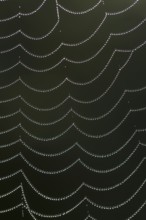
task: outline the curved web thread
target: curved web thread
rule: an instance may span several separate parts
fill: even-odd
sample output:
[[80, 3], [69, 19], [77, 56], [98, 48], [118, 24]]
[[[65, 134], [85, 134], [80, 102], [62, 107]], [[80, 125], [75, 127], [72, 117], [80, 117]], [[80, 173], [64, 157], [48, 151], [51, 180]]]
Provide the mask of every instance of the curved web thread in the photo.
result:
[[[64, 85], [65, 82], [69, 83], [75, 86], [85, 86], [92, 83], [99, 78], [98, 76], [102, 75], [109, 65], [113, 57], [117, 55], [116, 52], [129, 53], [129, 58], [122, 67], [120, 67], [116, 76], [104, 93], [100, 96], [98, 95], [96, 99], [89, 100], [89, 101], [77, 99], [69, 94], [64, 100], [55, 106], [48, 108], [42, 108], [35, 106], [27, 101], [23, 96], [19, 94], [15, 97], [3, 100], [0, 103], [2, 105], [14, 103], [14, 101], [19, 100], [26, 106], [39, 112], [47, 112], [57, 110], [70, 100], [77, 104], [85, 104], [89, 105], [96, 102], [98, 108], [98, 100], [113, 90], [110, 90], [114, 84], [116, 85], [119, 75], [126, 65], [132, 65], [129, 61], [136, 50], [141, 48], [146, 44], [144, 42], [130, 50], [126, 48], [123, 50], [115, 49], [108, 62], [100, 73], [93, 79], [84, 83], [74, 81], [67, 77], [58, 85], [49, 89], [37, 89], [32, 87], [23, 80], [21, 76], [11, 83], [1, 87], [1, 89], [6, 89], [12, 87], [19, 83], [27, 88], [28, 90], [41, 93], [51, 92]], [[20, 207], [22, 208], [22, 215], [24, 215], [24, 210], [25, 208], [33, 219], [36, 219], [40, 217], [45, 218], [60, 218], [69, 214], [70, 214], [84, 203], [89, 204], [94, 207], [103, 211], [106, 210], [112, 210], [119, 209], [133, 201], [143, 188], [145, 184], [145, 179], [134, 193], [128, 199], [121, 203], [120, 202], [114, 205], [108, 206], [97, 204], [86, 196], [73, 207], [61, 213], [52, 215], [41, 213], [31, 209], [31, 205], [27, 200], [27, 192], [24, 188], [22, 182], [19, 186], [5, 194], [1, 195], [1, 198], [7, 197], [21, 189], [22, 199], [20, 204], [9, 209], [4, 210], [0, 213], [6, 213], [14, 210]], [[75, 116], [87, 121], [97, 121], [107, 116], [109, 116], [112, 111], [116, 109], [124, 98], [126, 94], [133, 93], [133, 97], [138, 92], [145, 91], [145, 86], [143, 87], [138, 86], [139, 89], [124, 89], [122, 94], [114, 106], [109, 110], [97, 117], [86, 117], [78, 112], [71, 106], [67, 112], [62, 114], [62, 117], [52, 122], [47, 122], [35, 121], [20, 108], [14, 112], [0, 117], [0, 119], [6, 120], [7, 119], [17, 117], [18, 115], [22, 117], [33, 124], [33, 126], [39, 125], [40, 126], [54, 126], [61, 121], [63, 122], [66, 117]], [[145, 110], [145, 107], [133, 108], [130, 105], [130, 109], [124, 117], [114, 128], [103, 134], [95, 135], [91, 135], [81, 130], [74, 121], [75, 117], [72, 117], [73, 122], [66, 130], [63, 128], [63, 132], [49, 138], [38, 137], [30, 133], [25, 128], [21, 123], [7, 130], [1, 130], [0, 135], [8, 134], [18, 129], [24, 133], [37, 141], [54, 141], [63, 136], [68, 137], [68, 132], [75, 128], [78, 133], [82, 133], [88, 138], [104, 138], [111, 135], [115, 130], [119, 135], [119, 129], [124, 122], [127, 122], [129, 116], [134, 113], [138, 113], [136, 117], [140, 117], [141, 112]], [[89, 149], [84, 148], [84, 146], [80, 145], [78, 139], [73, 146], [67, 147], [64, 151], [53, 154], [42, 153], [25, 143], [21, 137], [15, 141], [0, 146], [0, 149], [8, 149], [16, 144], [20, 144], [28, 150], [39, 156], [48, 158], [62, 156], [74, 148], [79, 148], [80, 150], [91, 158], [107, 158], [122, 152], [122, 149], [126, 148], [127, 144], [130, 144], [136, 134], [145, 132], [145, 128], [138, 128], [134, 127], [134, 132], [123, 145], [116, 150], [110, 153], [101, 155], [92, 153]], [[56, 171], [42, 170], [38, 167], [36, 167], [28, 160], [25, 157], [21, 152], [7, 159], [1, 160], [1, 163], [8, 163], [14, 160], [19, 156], [28, 166], [41, 174], [51, 174], [55, 175], [68, 170], [70, 173], [70, 168], [74, 166], [78, 163], [90, 172], [106, 174], [120, 169], [124, 164], [126, 168], [127, 163], [133, 156], [137, 154], [137, 150], [142, 146], [146, 146], [142, 142], [140, 138], [138, 138], [138, 142], [134, 150], [129, 153], [125, 160], [113, 167], [105, 170], [94, 169], [87, 164], [82, 160], [80, 158], [65, 168]], [[127, 187], [124, 185], [135, 173], [139, 172], [139, 168], [143, 165], [145, 158], [144, 156], [137, 167], [122, 181], [114, 185], [104, 188], [100, 188], [92, 186], [84, 181], [75, 191], [63, 197], [54, 197], [50, 198], [55, 201], [60, 202], [78, 194], [83, 186], [89, 190], [104, 191], [113, 190], [120, 186]], [[28, 66], [22, 62], [20, 57], [19, 62], [13, 66], [1, 71], [4, 74], [9, 71], [15, 70], [15, 67], [23, 66], [28, 71], [42, 73], [50, 70], [54, 71], [55, 68], [61, 66], [65, 60], [66, 61], [75, 64], [82, 64], [92, 60], [98, 55], [100, 49], [97, 53], [85, 60], [71, 60], [64, 56], [58, 63], [48, 69], [36, 69]], [[78, 12], [72, 11], [61, 6], [61, 2], [56, 2], [56, 8], [58, 20], [55, 27], [49, 33], [51, 34], [60, 23], [60, 19], [59, 10], [63, 10], [67, 13], [70, 13], [76, 15], [83, 15], [89, 12], [92, 13], [92, 11], [102, 3], [104, 4], [104, 1], [97, 1], [97, 4], [93, 6], [93, 8]], [[49, 197], [41, 193], [30, 181], [22, 169], [21, 169], [13, 173], [1, 177], [0, 180], [3, 181], [13, 177], [21, 173], [27, 183], [33, 191], [45, 199], [49, 199]], [[63, 45], [63, 42], [56, 50], [48, 54], [42, 56], [31, 53], [20, 43], [9, 50], [1, 51], [1, 55], [5, 53], [10, 52], [20, 47], [27, 55], [31, 55], [35, 58], [44, 58], [49, 55], [56, 55]], [[126, 35], [136, 30], [134, 37], [139, 33], [139, 29], [144, 26], [145, 18], [142, 22], [133, 28], [123, 33], [111, 33], [108, 39], [104, 44], [100, 51], [110, 44], [110, 37]], [[109, 13], [107, 11], [103, 20], [99, 26], [98, 29], [102, 26], [107, 17], [115, 15], [121, 14], [128, 13], [130, 9], [135, 7], [139, 1], [135, 1], [133, 4], [121, 11]], [[27, 35], [20, 29], [16, 33], [0, 38], [3, 40], [15, 35], [20, 34], [31, 40], [42, 40], [48, 36], [49, 38], [49, 34], [36, 38]], [[132, 219], [145, 207], [145, 201], [137, 210], [133, 210], [133, 214], [126, 219]], [[74, 46], [78, 46], [88, 41], [95, 34], [92, 34], [89, 38], [84, 40], [79, 43], [64, 45], [69, 47]], [[94, 219], [90, 213], [84, 219]], [[42, 8], [39, 9], [43, 10], [43, 3], [46, 1], [42, 1]], [[23, 17], [22, 12], [21, 15]]]

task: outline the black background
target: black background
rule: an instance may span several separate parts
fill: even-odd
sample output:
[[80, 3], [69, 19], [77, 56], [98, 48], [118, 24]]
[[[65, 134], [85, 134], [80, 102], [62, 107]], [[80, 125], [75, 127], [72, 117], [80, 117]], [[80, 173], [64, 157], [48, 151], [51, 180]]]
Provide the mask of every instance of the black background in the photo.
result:
[[[50, 89], [55, 87], [67, 77], [73, 81], [81, 83], [89, 81], [97, 76], [105, 66], [115, 49], [128, 50], [134, 49], [145, 41], [146, 32], [145, 23], [136, 30], [121, 36], [113, 36], [100, 54], [90, 61], [82, 64], [73, 64], [64, 60], [61, 64], [49, 71], [43, 72], [30, 71], [20, 64], [12, 70], [0, 74], [0, 87], [9, 84], [19, 77], [30, 86], [39, 89]], [[135, 51], [130, 61], [122, 71], [114, 84], [104, 97], [91, 104], [82, 104], [70, 99], [54, 111], [37, 111], [28, 106], [19, 98], [14, 101], [0, 104], [0, 116], [7, 115], [20, 109], [33, 120], [46, 123], [54, 121], [60, 118], [71, 109], [86, 117], [93, 118], [104, 114], [112, 108], [126, 89], [133, 90], [146, 86], [146, 45]], [[5, 163], [0, 163], [0, 177], [6, 176], [18, 170], [22, 169], [27, 177], [39, 191], [51, 197], [62, 197], [71, 193], [84, 182], [95, 187], [109, 187], [121, 182], [135, 169], [145, 156], [145, 146], [140, 145], [134, 155], [121, 168], [106, 174], [98, 174], [88, 170], [78, 163], [72, 168], [67, 171], [57, 175], [44, 175], [35, 171], [25, 163], [21, 157]], [[100, 49], [107, 39], [110, 33], [119, 33], [128, 31], [138, 25], [146, 16], [146, 0], [141, 0], [126, 12], [113, 16], [108, 16], [104, 24], [94, 36], [88, 41], [79, 46], [71, 47], [63, 46], [54, 54], [44, 59], [35, 58], [29, 55], [20, 47], [6, 54], [0, 54], [0, 70], [8, 69], [19, 61], [34, 69], [41, 70], [52, 67], [64, 57], [76, 61], [85, 60], [92, 56]], [[58, 25], [49, 36], [41, 40], [29, 40], [20, 33], [10, 38], [0, 40], [0, 52], [9, 49], [19, 44], [23, 45], [27, 50], [34, 54], [43, 55], [51, 52], [57, 48], [61, 42], [73, 44], [82, 41], [90, 36], [102, 22], [106, 12], [116, 12], [121, 11], [133, 4], [133, 0], [110, 1], [106, 0], [90, 12], [82, 15], [76, 15], [70, 14], [59, 8], [60, 21]], [[38, 141], [24, 133], [20, 127], [13, 131], [6, 134], [0, 135], [0, 145], [8, 144], [20, 138], [35, 150], [48, 154], [61, 152], [77, 142], [86, 150], [97, 155], [105, 155], [115, 151], [127, 142], [136, 129], [146, 129], [146, 110], [138, 112], [131, 113], [124, 123], [113, 133], [101, 139], [91, 138], [82, 135], [73, 127], [66, 134], [55, 140], [46, 142]], [[113, 206], [122, 203], [132, 196], [146, 178], [145, 169], [146, 163], [144, 162], [133, 176], [127, 182], [115, 189], [104, 192], [97, 192], [84, 187], [72, 197], [64, 201], [54, 202], [43, 199], [32, 190], [21, 173], [11, 178], [0, 182], [0, 195], [10, 191], [22, 183], [27, 201], [30, 208], [44, 214], [53, 215], [67, 211], [77, 204], [85, 197], [103, 206]], [[103, 94], [114, 79], [120, 67], [124, 65], [130, 53], [116, 52], [110, 64], [99, 79], [86, 86], [76, 86], [67, 81], [56, 90], [49, 93], [38, 93], [27, 88], [19, 81], [14, 85], [5, 89], [0, 89], [0, 100], [7, 100], [20, 95], [31, 104], [40, 108], [50, 108], [59, 104], [69, 95], [79, 100], [90, 101]], [[100, 121], [86, 121], [71, 113], [63, 120], [52, 126], [42, 126], [36, 125], [24, 118], [22, 114], [18, 114], [12, 117], [0, 120], [0, 131], [7, 130], [21, 123], [24, 128], [37, 137], [46, 138], [54, 137], [63, 132], [74, 122], [82, 131], [93, 135], [106, 133], [116, 127], [126, 115], [130, 109], [138, 109], [146, 106], [145, 101], [146, 89], [139, 92], [127, 93], [116, 109]], [[21, 152], [30, 163], [43, 170], [54, 171], [63, 169], [79, 158], [90, 167], [99, 170], [110, 169], [122, 163], [131, 153], [139, 142], [146, 143], [145, 132], [137, 132], [136, 134], [123, 150], [113, 156], [102, 159], [91, 157], [76, 147], [59, 157], [47, 158], [39, 156], [30, 151], [20, 142], [12, 146], [0, 149], [0, 160], [11, 157]], [[31, 37], [41, 37], [50, 31], [57, 22], [56, 0], [47, 0], [40, 10], [31, 16], [22, 16], [6, 22], [0, 22], [0, 36], [6, 36], [20, 29]], [[146, 186], [144, 185], [137, 195], [128, 203], [120, 208], [112, 210], [99, 209], [94, 207], [86, 201], [79, 207], [69, 214], [60, 217], [60, 219], [69, 220], [75, 219], [80, 220], [85, 219], [89, 214], [96, 219], [117, 219], [121, 220], [128, 219], [142, 204], [146, 198]], [[0, 3], [0, 19], [11, 17], [19, 12], [28, 13], [38, 8], [42, 0], [11, 0]], [[98, 0], [58, 0], [61, 5], [73, 11], [84, 11], [96, 5]], [[20, 189], [11, 195], [0, 200], [0, 210], [7, 209], [25, 201]], [[22, 217], [22, 207], [16, 210], [5, 214], [0, 214], [0, 219], [32, 219], [28, 211], [24, 208], [24, 217]], [[133, 218], [141, 220], [146, 218], [146, 206]]]

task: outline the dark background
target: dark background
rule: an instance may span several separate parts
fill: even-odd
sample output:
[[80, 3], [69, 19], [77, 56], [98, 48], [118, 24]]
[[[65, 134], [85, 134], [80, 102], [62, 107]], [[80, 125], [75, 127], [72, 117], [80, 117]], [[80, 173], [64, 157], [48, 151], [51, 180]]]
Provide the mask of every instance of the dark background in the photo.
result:
[[[79, 158], [92, 169], [103, 170], [110, 169], [119, 165], [131, 154], [139, 142], [146, 143], [146, 132], [137, 132], [125, 148], [113, 156], [100, 159], [88, 155], [76, 147], [61, 156], [48, 158], [40, 156], [27, 149], [21, 142], [7, 147], [3, 146], [20, 138], [34, 150], [48, 154], [54, 154], [65, 150], [77, 142], [86, 150], [97, 155], [105, 155], [115, 151], [125, 144], [136, 130], [146, 128], [146, 110], [131, 113], [124, 123], [115, 131], [109, 135], [100, 139], [86, 137], [80, 133], [73, 127], [64, 135], [52, 141], [45, 142], [36, 140], [28, 135], [19, 127], [13, 131], [0, 135], [0, 159], [4, 160], [21, 152], [30, 163], [42, 170], [55, 171], [63, 169]], [[74, 64], [64, 60], [61, 64], [51, 70], [38, 72], [29, 70], [20, 64], [13, 69], [0, 74], [0, 87], [7, 85], [19, 78], [35, 89], [50, 89], [57, 86], [67, 77], [74, 82], [83, 83], [89, 81], [94, 78], [100, 73], [107, 63], [115, 49], [132, 50], [144, 42], [146, 34], [145, 22], [139, 28], [125, 35], [119, 36], [113, 36], [100, 54], [90, 61], [79, 64]], [[0, 115], [2, 116], [10, 114], [21, 109], [30, 119], [43, 123], [52, 122], [59, 119], [71, 109], [85, 117], [94, 118], [104, 114], [110, 110], [120, 98], [125, 90], [139, 89], [146, 86], [146, 45], [135, 51], [129, 63], [120, 73], [116, 81], [106, 95], [99, 100], [90, 104], [83, 104], [70, 99], [58, 108], [51, 111], [37, 111], [26, 105], [23, 100], [19, 98], [14, 101], [0, 104]], [[103, 188], [113, 186], [121, 182], [133, 172], [146, 155], [145, 146], [140, 145], [134, 154], [121, 168], [106, 174], [100, 174], [89, 171], [79, 163], [69, 170], [57, 175], [44, 175], [30, 168], [20, 156], [11, 161], [0, 164], [0, 178], [22, 169], [27, 177], [40, 192], [51, 197], [64, 197], [75, 190], [84, 182], [94, 187]], [[20, 47], [8, 53], [0, 54], [0, 71], [7, 69], [20, 61], [29, 67], [38, 70], [49, 69], [65, 57], [76, 61], [85, 60], [94, 55], [100, 49], [107, 39], [110, 33], [119, 33], [129, 31], [146, 18], [146, 0], [140, 0], [137, 4], [126, 12], [112, 16], [108, 16], [103, 25], [95, 35], [87, 42], [75, 47], [62, 46], [56, 53], [43, 59], [30, 56]], [[41, 40], [34, 40], [26, 38], [20, 33], [10, 38], [0, 39], [0, 51], [7, 50], [19, 44], [23, 45], [30, 52], [39, 55], [47, 54], [55, 50], [62, 43], [77, 43], [87, 38], [98, 28], [106, 13], [122, 11], [133, 4], [134, 0], [110, 0], [106, 0], [93, 10], [82, 15], [76, 15], [70, 14], [59, 8], [60, 21], [58, 25], [50, 35]], [[44, 214], [53, 215], [65, 212], [77, 204], [85, 197], [102, 206], [114, 206], [122, 203], [132, 196], [146, 178], [145, 169], [145, 160], [138, 170], [128, 181], [115, 189], [103, 192], [95, 191], [84, 187], [77, 193], [67, 200], [56, 202], [45, 200], [32, 190], [21, 173], [13, 177], [0, 181], [0, 195], [4, 194], [18, 186], [22, 183], [26, 198], [30, 208]], [[80, 118], [73, 113], [69, 113], [65, 119], [51, 126], [40, 126], [31, 122], [19, 113], [12, 117], [0, 119], [0, 131], [5, 131], [21, 123], [25, 129], [35, 136], [42, 138], [48, 138], [55, 137], [63, 132], [74, 122], [82, 131], [91, 135], [104, 134], [116, 127], [122, 120], [130, 109], [139, 109], [146, 106], [146, 88], [139, 92], [127, 93], [117, 107], [105, 118], [95, 121], [88, 121]], [[116, 52], [109, 66], [99, 78], [86, 86], [80, 86], [67, 82], [54, 91], [47, 93], [39, 93], [26, 88], [20, 81], [12, 86], [0, 90], [0, 100], [6, 100], [20, 95], [30, 104], [39, 108], [50, 108], [59, 104], [69, 95], [79, 100], [90, 101], [103, 94], [114, 80], [119, 68], [124, 65], [130, 53]], [[39, 11], [29, 16], [22, 16], [6, 22], [0, 22], [0, 37], [8, 35], [20, 29], [28, 35], [36, 38], [45, 35], [53, 28], [57, 21], [56, 0], [47, 0]], [[86, 201], [72, 212], [59, 218], [65, 220], [70, 220], [74, 219], [81, 220], [85, 219], [89, 214], [96, 219], [111, 220], [125, 220], [135, 213], [144, 202], [146, 198], [146, 186], [144, 185], [134, 198], [123, 206], [113, 210], [107, 210], [96, 208]], [[28, 13], [36, 9], [44, 1], [40, 0], [8, 0], [0, 3], [0, 19], [11, 17], [19, 12]], [[96, 5], [98, 0], [58, 0], [59, 4], [72, 11], [84, 11]], [[26, 204], [20, 188], [15, 193], [0, 200], [0, 210], [8, 209], [22, 202]], [[24, 209], [24, 217], [22, 217], [22, 207], [16, 210], [0, 215], [1, 220], [13, 219], [32, 219], [28, 211]], [[133, 218], [140, 220], [146, 219], [146, 206]], [[41, 218], [36, 216], [36, 220]]]

